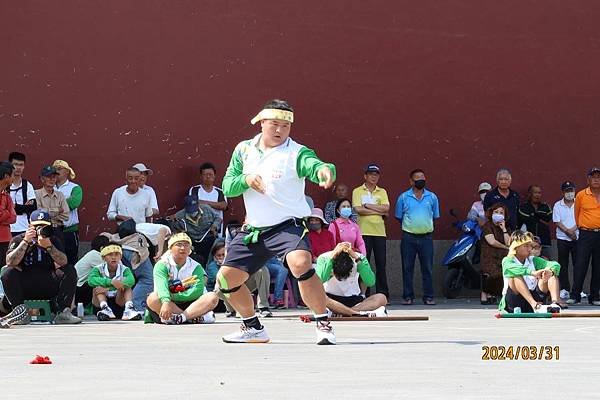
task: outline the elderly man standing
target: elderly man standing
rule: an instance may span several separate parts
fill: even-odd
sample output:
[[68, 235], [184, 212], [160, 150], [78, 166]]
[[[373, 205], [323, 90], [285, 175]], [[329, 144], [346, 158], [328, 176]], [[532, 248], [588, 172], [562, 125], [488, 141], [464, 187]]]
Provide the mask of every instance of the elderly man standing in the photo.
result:
[[130, 167], [126, 172], [126, 185], [119, 187], [113, 191], [107, 213], [108, 219], [115, 221], [119, 224], [125, 220], [132, 219], [137, 223], [147, 222], [147, 219], [153, 215], [151, 203], [151, 197], [148, 191], [141, 190], [139, 186], [141, 173], [137, 168]]
[[79, 240], [78, 231], [79, 222], [78, 209], [82, 203], [83, 193], [81, 186], [71, 181], [76, 177], [74, 171], [65, 160], [55, 160], [53, 166], [56, 170], [58, 174], [56, 184], [56, 189], [64, 194], [69, 210], [69, 218], [64, 225], [63, 235], [66, 254], [70, 265], [75, 265], [78, 259]]
[[426, 177], [424, 171], [420, 169], [415, 169], [410, 174], [410, 180], [411, 188], [399, 196], [396, 203], [395, 216], [402, 224], [401, 256], [402, 260], [403, 291], [404, 305], [412, 305], [414, 300], [413, 280], [415, 260], [418, 254], [420, 263], [423, 282], [423, 304], [428, 305], [435, 305], [433, 287], [432, 269], [433, 265], [433, 242], [434, 220], [440, 217], [438, 197], [434, 193], [425, 189], [426, 183]]
[[518, 193], [510, 188], [512, 181], [510, 170], [503, 168], [498, 170], [496, 175], [497, 187], [487, 193], [483, 202], [484, 210], [488, 210], [492, 206], [497, 203], [505, 205], [508, 210], [508, 218], [506, 224], [512, 232], [516, 229], [517, 225], [518, 212], [520, 203], [520, 198]]
[[42, 184], [42, 188], [35, 190], [35, 193], [38, 209], [45, 209], [49, 214], [51, 223], [60, 239], [63, 240], [63, 231], [65, 223], [69, 220], [69, 206], [63, 193], [55, 189], [57, 181], [58, 173], [55, 167], [51, 166], [45, 166], [40, 173], [40, 177]]
[[574, 275], [573, 284], [568, 304], [576, 304], [581, 302], [581, 295], [580, 295], [590, 262], [590, 257], [592, 260], [592, 272], [590, 288], [590, 294], [588, 298], [589, 303], [595, 305], [600, 305], [599, 291], [600, 289], [600, 168], [594, 167], [588, 172], [588, 187], [577, 193], [575, 200], [575, 219], [579, 232], [579, 237], [577, 241], [577, 256], [574, 269]]

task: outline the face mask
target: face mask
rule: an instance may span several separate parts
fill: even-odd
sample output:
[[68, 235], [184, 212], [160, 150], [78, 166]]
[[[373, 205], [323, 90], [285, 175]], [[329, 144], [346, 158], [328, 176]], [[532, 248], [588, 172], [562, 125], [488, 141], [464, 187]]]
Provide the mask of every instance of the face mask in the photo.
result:
[[565, 200], [569, 201], [573, 201], [575, 197], [575, 193], [573, 192], [568, 192], [564, 194], [564, 196]]
[[481, 201], [484, 201], [485, 197], [487, 193], [481, 193], [480, 195]]
[[496, 224], [497, 224], [504, 221], [504, 215], [500, 214], [492, 214], [492, 221]]
[[215, 262], [217, 266], [222, 266], [222, 261], [220, 261], [216, 259], [215, 258]]
[[349, 207], [342, 207], [344, 208], [340, 208], [339, 212], [340, 216], [347, 219], [348, 218], [352, 215], [352, 209]]
[[318, 231], [321, 227], [321, 223], [315, 222], [317, 223], [309, 223], [308, 225], [308, 229], [312, 231]]
[[426, 185], [426, 180], [422, 179], [420, 180], [418, 180], [414, 181], [414, 184], [415, 188], [419, 189], [419, 190], [423, 189]]

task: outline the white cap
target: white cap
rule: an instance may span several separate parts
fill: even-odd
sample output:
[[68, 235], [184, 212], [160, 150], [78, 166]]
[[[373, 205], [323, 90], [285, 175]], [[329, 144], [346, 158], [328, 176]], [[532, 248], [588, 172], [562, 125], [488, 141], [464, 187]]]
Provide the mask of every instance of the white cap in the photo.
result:
[[490, 191], [492, 188], [491, 184], [487, 182], [483, 182], [479, 185], [478, 192], [485, 191]]
[[149, 176], [153, 174], [153, 171], [145, 166], [146, 165], [142, 163], [138, 163], [132, 166], [132, 167], [137, 169], [141, 172], [147, 172]]

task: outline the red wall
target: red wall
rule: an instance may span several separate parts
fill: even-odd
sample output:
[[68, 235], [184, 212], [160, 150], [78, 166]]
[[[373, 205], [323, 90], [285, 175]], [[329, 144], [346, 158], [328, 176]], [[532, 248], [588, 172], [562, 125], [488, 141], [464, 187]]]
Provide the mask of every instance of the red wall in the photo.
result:
[[[383, 169], [381, 184], [387, 188], [393, 203], [398, 193], [406, 188], [408, 171], [419, 166], [427, 171], [429, 186], [439, 194], [444, 214], [437, 238], [450, 237], [448, 208], [465, 209], [475, 198], [476, 185], [483, 179], [492, 180], [499, 166], [512, 168], [515, 188], [522, 190], [531, 183], [542, 184], [551, 203], [559, 194], [560, 181], [568, 178], [583, 186], [587, 169], [598, 160], [600, 121], [600, 1], [523, 0], [502, 2], [457, 0], [409, 1], [280, 1], [275, 2], [121, 1], [2, 2], [0, 6], [0, 109], [1, 155], [17, 149], [28, 154], [27, 176], [37, 182], [39, 167], [61, 157], [72, 164], [85, 191], [81, 228], [87, 238], [111, 225], [104, 218], [112, 190], [123, 183], [125, 167], [143, 161], [158, 173], [149, 181], [157, 190], [162, 211], [175, 208], [187, 188], [197, 180], [197, 166], [206, 159], [217, 163], [221, 178], [235, 143], [256, 133], [248, 122], [269, 97], [287, 98], [297, 110], [292, 135], [338, 165], [340, 180], [354, 186], [361, 182], [363, 165], [376, 160]], [[308, 191], [320, 204], [326, 200], [327, 194], [312, 185]], [[387, 223], [394, 238], [400, 233], [397, 222]], [[231, 210], [238, 216], [243, 213], [240, 201]]]

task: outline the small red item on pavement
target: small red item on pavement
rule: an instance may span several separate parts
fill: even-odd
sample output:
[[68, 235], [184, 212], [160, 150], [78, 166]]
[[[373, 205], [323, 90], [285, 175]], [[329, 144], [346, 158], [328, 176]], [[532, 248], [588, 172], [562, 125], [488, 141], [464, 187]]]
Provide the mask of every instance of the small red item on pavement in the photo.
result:
[[48, 356], [44, 356], [36, 355], [36, 356], [31, 362], [30, 360], [30, 364], [52, 364], [52, 362]]

